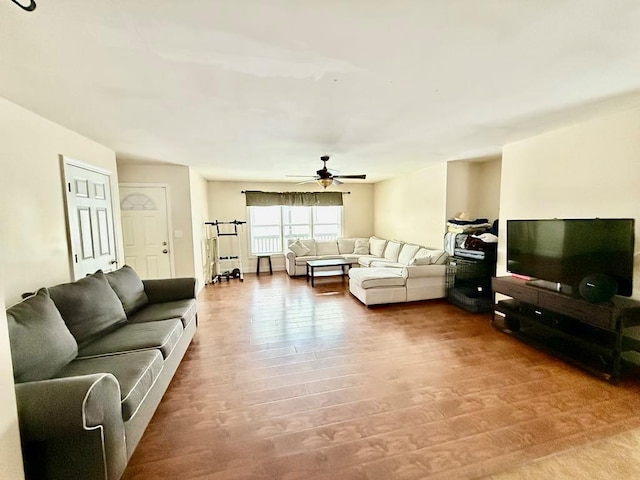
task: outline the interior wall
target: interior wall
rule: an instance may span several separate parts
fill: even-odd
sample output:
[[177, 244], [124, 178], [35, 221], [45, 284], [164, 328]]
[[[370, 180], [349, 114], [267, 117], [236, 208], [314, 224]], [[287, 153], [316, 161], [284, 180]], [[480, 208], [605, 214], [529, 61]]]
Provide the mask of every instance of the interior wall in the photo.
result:
[[521, 218], [576, 218], [611, 217], [636, 219], [635, 231], [634, 298], [640, 299], [640, 203], [638, 199], [638, 184], [640, 177], [640, 109], [636, 108], [624, 112], [557, 130], [505, 146], [503, 150], [500, 209], [500, 232], [498, 274], [505, 274], [506, 230], [506, 220]]
[[491, 160], [479, 161], [469, 161], [463, 160], [447, 162], [447, 219], [454, 218], [458, 212], [468, 212], [472, 218], [487, 218], [491, 222], [499, 217], [501, 166], [501, 158], [496, 158]]
[[374, 185], [374, 235], [384, 238], [399, 240], [435, 248], [442, 248], [446, 224], [447, 182], [447, 164], [444, 162], [419, 171], [385, 180]]
[[477, 173], [474, 192], [470, 200], [473, 205], [476, 205], [477, 210], [482, 218], [487, 218], [491, 221], [499, 219], [500, 213], [501, 175], [502, 165], [502, 158], [498, 158], [481, 162], [476, 162], [476, 173]]
[[[14, 384], [7, 323], [4, 298], [0, 295], [0, 471], [3, 477], [18, 480], [24, 479], [20, 438], [19, 427], [14, 389]], [[2, 279], [0, 274], [0, 291], [2, 291]]]
[[189, 170], [191, 201], [192, 231], [194, 264], [195, 276], [198, 281], [198, 285], [200, 289], [205, 286], [206, 262], [206, 229], [204, 223], [209, 218], [208, 209], [208, 201], [207, 182], [199, 173], [192, 169]]
[[[297, 185], [289, 183], [208, 181], [209, 221], [229, 221], [236, 220], [247, 221], [247, 210], [245, 198], [241, 191], [253, 190], [283, 192], [292, 191], [319, 191], [319, 186], [313, 184]], [[332, 191], [352, 192], [343, 196], [343, 236], [348, 237], [369, 237], [373, 231], [373, 184], [354, 184], [344, 184], [337, 187], [331, 187]], [[255, 258], [248, 258], [247, 224], [242, 229], [243, 266], [245, 271], [251, 272], [255, 270]], [[274, 255], [272, 259], [273, 270], [284, 270], [284, 257], [280, 255]]]
[[[0, 379], [2, 383], [0, 403], [0, 471], [9, 478], [22, 478], [22, 463], [19, 446], [15, 444], [17, 424], [12, 369], [9, 350], [5, 306], [18, 302], [23, 292], [34, 291], [40, 287], [71, 281], [73, 276], [70, 266], [70, 249], [67, 239], [63, 173], [59, 156], [64, 155], [111, 172], [111, 186], [115, 207], [118, 202], [118, 178], [114, 152], [95, 142], [79, 135], [0, 97], [0, 158], [2, 162], [2, 174], [0, 178], [0, 269], [3, 279], [0, 289], [3, 293], [0, 301]], [[122, 244], [119, 209], [114, 207], [117, 252], [121, 256]]]
[[96, 166], [111, 172], [111, 186], [114, 205], [114, 223], [116, 227], [116, 246], [119, 258], [122, 254], [122, 237], [120, 223], [118, 184], [118, 175], [114, 151], [62, 127], [4, 99], [0, 99], [0, 157], [2, 161], [2, 174], [0, 178], [0, 260], [5, 281], [4, 290], [5, 302], [10, 305], [20, 300], [22, 293], [34, 291], [40, 287], [71, 281], [73, 277], [70, 267], [70, 249], [67, 239], [63, 176], [59, 156], [64, 155], [79, 161]]
[[118, 162], [117, 168], [120, 182], [125, 183], [160, 183], [169, 185], [170, 208], [172, 231], [170, 235], [175, 267], [174, 276], [179, 277], [192, 277], [197, 275], [194, 266], [194, 250], [190, 191], [191, 187], [189, 167], [173, 165], [143, 164], [134, 164]]

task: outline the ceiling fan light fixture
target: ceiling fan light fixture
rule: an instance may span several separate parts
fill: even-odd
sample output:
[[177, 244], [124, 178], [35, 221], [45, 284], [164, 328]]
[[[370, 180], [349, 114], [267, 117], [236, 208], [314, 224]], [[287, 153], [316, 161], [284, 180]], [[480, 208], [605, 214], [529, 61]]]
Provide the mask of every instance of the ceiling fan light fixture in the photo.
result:
[[316, 180], [318, 184], [324, 188], [328, 187], [329, 186], [333, 183], [333, 179], [331, 178], [319, 178]]

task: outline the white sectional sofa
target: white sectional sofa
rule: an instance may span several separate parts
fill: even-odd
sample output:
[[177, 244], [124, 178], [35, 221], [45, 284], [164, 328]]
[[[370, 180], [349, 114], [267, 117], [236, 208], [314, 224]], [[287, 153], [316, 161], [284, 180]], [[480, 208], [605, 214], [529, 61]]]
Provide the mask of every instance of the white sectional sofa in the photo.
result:
[[317, 242], [313, 240], [299, 240], [291, 243], [286, 254], [286, 269], [290, 276], [306, 275], [306, 262], [310, 260], [334, 258], [344, 258], [350, 260], [352, 267], [349, 272], [349, 287], [352, 294], [367, 306], [372, 305], [433, 299], [446, 297], [446, 266], [448, 255], [444, 250], [426, 248], [418, 245], [373, 237], [367, 238], [343, 238], [330, 242]]

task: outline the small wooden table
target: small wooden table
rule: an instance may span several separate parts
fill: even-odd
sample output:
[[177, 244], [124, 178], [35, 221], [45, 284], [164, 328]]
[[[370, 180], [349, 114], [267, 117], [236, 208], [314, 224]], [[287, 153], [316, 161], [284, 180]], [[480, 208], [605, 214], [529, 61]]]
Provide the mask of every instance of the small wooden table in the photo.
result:
[[[351, 264], [350, 261], [343, 259], [322, 259], [320, 260], [311, 260], [306, 262], [306, 279], [307, 281], [311, 280], [311, 286], [314, 287], [314, 277], [340, 276], [344, 277], [348, 275], [349, 268]], [[321, 267], [340, 267], [340, 269], [322, 270], [318, 271], [314, 270]]]

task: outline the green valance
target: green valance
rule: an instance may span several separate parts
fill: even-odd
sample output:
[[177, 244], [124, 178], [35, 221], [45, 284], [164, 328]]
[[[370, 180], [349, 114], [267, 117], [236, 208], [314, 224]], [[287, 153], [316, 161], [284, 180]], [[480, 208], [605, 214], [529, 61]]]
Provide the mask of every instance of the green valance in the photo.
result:
[[247, 206], [343, 206], [343, 201], [342, 192], [274, 192], [252, 191], [245, 192]]

